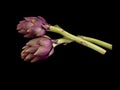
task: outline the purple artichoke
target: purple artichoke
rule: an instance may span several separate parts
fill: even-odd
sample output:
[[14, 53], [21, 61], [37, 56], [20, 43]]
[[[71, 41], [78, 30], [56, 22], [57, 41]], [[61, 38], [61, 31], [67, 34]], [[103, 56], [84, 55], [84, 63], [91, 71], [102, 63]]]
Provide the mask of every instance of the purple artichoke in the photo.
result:
[[36, 38], [29, 41], [26, 45], [26, 47], [25, 45], [22, 49], [24, 50], [21, 52], [21, 58], [25, 60], [23, 61], [37, 62], [35, 61], [43, 60], [47, 58], [53, 54], [54, 50], [52, 43], [52, 40], [47, 36], [41, 36], [43, 37]]
[[45, 34], [46, 30], [48, 30], [50, 25], [45, 21], [45, 19], [39, 16], [37, 17], [26, 17], [24, 18], [25, 20], [20, 21], [18, 25], [17, 24], [17, 29], [19, 33], [24, 34], [24, 37], [28, 38], [32, 38], [41, 36]]

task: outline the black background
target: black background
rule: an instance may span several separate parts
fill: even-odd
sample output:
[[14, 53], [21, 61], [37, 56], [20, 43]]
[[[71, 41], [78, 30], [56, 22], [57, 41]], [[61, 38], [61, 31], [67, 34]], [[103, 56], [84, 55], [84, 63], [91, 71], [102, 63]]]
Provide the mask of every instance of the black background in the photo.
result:
[[[78, 82], [79, 82], [78, 78], [83, 79], [94, 77], [97, 77], [101, 79], [104, 78], [108, 78], [108, 80], [112, 80], [111, 79], [110, 75], [115, 74], [116, 77], [116, 73], [112, 72], [117, 70], [118, 69], [113, 67], [119, 66], [118, 60], [114, 55], [116, 47], [116, 40], [112, 39], [116, 36], [120, 36], [118, 35], [113, 33], [118, 31], [118, 29], [115, 29], [116, 25], [115, 20], [117, 19], [116, 16], [116, 8], [114, 8], [113, 4], [105, 3], [100, 4], [95, 2], [91, 4], [89, 2], [85, 2], [83, 6], [82, 4], [84, 3], [69, 3], [70, 1], [66, 3], [64, 2], [53, 2], [49, 3], [48, 1], [44, 2], [31, 2], [30, 4], [30, 1], [26, 3], [21, 1], [22, 3], [18, 1], [12, 9], [8, 11], [8, 9], [6, 12], [7, 14], [6, 18], [8, 18], [12, 17], [11, 21], [7, 22], [4, 23], [9, 32], [7, 38], [7, 46], [10, 50], [5, 51], [5, 57], [4, 55], [5, 61], [4, 59], [5, 64], [2, 64], [5, 70], [2, 71], [6, 72], [4, 76], [9, 77], [12, 81], [13, 79], [9, 76], [12, 76], [15, 80], [16, 81], [20, 80], [25, 83], [25, 80], [27, 83], [27, 81], [32, 84], [36, 83], [36, 80], [40, 82], [42, 78], [45, 79], [52, 79], [50, 82], [52, 81], [54, 77], [57, 77], [57, 80], [62, 80], [61, 77], [67, 78], [66, 81], [74, 80], [78, 80]], [[25, 62], [20, 58], [21, 48], [31, 39], [27, 39], [17, 32], [16, 27], [19, 22], [19, 21], [23, 20], [23, 17], [27, 17], [30, 16], [40, 16], [44, 17], [47, 21], [49, 23], [52, 25], [58, 24], [61, 27], [67, 31], [75, 35], [83, 35], [93, 37], [110, 43], [113, 44], [113, 50], [111, 51], [106, 49], [107, 53], [104, 55], [102, 55], [88, 48], [76, 43], [71, 43], [65, 46], [61, 45], [55, 48], [55, 52], [52, 56], [45, 60], [41, 61], [35, 63]], [[61, 36], [57, 34], [47, 32], [47, 35], [51, 36], [53, 38], [60, 38]], [[9, 24], [10, 27], [6, 26], [6, 23], [10, 23]], [[106, 74], [109, 70], [110, 72], [111, 73]], [[31, 82], [31, 80], [34, 80], [35, 82]], [[12, 29], [9, 28], [13, 25]], [[83, 78], [85, 74], [86, 78]], [[44, 82], [45, 85], [48, 82]], [[24, 84], [20, 84], [21, 86]], [[9, 48], [8, 46], [9, 43]]]
[[[54, 4], [50, 4], [46, 6], [43, 4], [36, 4], [36, 3], [28, 5], [27, 5], [23, 3], [20, 5], [16, 4], [14, 11], [15, 13], [12, 15], [14, 19], [14, 27], [13, 31], [14, 35], [12, 36], [15, 44], [13, 45], [15, 49], [15, 53], [13, 56], [14, 59], [8, 60], [8, 65], [12, 66], [14, 68], [18, 68], [25, 71], [28, 70], [28, 71], [33, 70], [37, 70], [50, 67], [53, 66], [61, 68], [65, 67], [70, 68], [78, 67], [76, 68], [79, 69], [83, 66], [82, 68], [87, 68], [95, 66], [105, 67], [112, 66], [113, 68], [113, 64], [116, 63], [115, 60], [113, 52], [114, 52], [114, 45], [112, 51], [106, 49], [107, 53], [104, 55], [99, 54], [99, 53], [81, 45], [74, 42], [67, 45], [66, 46], [62, 45], [56, 47], [55, 50], [54, 54], [47, 59], [42, 61], [37, 62], [35, 63], [25, 62], [20, 58], [21, 48], [31, 39], [27, 39], [22, 36], [24, 35], [19, 34], [16, 29], [17, 24], [26, 17], [33, 16], [40, 16], [44, 17], [49, 24], [54, 25], [58, 24], [61, 27], [67, 31], [75, 35], [83, 35], [92, 37], [114, 44], [114, 40], [113, 40], [115, 28], [114, 22], [116, 13], [115, 10], [111, 4], [111, 6], [107, 6], [106, 4], [101, 6], [97, 4], [95, 5], [91, 5], [87, 4], [83, 6], [75, 4], [68, 4], [64, 3]], [[52, 38], [59, 38], [62, 36], [57, 34], [47, 32], [47, 36], [48, 35]]]

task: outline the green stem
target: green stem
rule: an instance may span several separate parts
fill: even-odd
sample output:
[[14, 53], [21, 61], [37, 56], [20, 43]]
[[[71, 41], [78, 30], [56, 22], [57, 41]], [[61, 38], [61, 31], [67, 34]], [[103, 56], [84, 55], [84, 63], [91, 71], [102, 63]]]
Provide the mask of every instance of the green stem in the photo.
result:
[[[88, 37], [81, 35], [76, 36], [79, 37], [90, 42], [98, 45], [108, 49], [112, 50], [112, 44], [105, 42], [101, 40], [89, 37]], [[55, 24], [56, 27], [61, 28], [60, 26], [56, 25]]]
[[53, 43], [53, 47], [55, 47], [61, 44], [64, 44], [65, 45], [72, 42], [73, 41], [65, 38], [60, 38], [58, 39], [57, 39], [56, 43]]
[[[83, 39], [96, 44], [106, 48], [112, 50], [112, 44], [99, 40], [94, 38], [83, 36], [78, 35], [77, 37], [82, 38], [83, 38]], [[55, 45], [53, 45], [54, 47], [60, 45], [61, 44], [65, 44], [65, 45], [74, 41], [71, 40], [66, 38], [61, 38], [56, 40], [58, 41], [56, 43], [52, 43]]]
[[50, 30], [47, 30], [53, 32], [60, 34], [69, 39], [83, 45], [92, 49], [102, 54], [105, 54], [106, 52], [107, 51], [102, 48], [98, 46], [83, 39], [79, 37], [78, 39], [78, 37], [71, 34], [62, 29], [55, 26], [50, 26]]
[[94, 38], [83, 36], [78, 35], [78, 37], [82, 38], [83, 39], [96, 44], [108, 49], [112, 50], [112, 44], [105, 42], [101, 40], [96, 39]]

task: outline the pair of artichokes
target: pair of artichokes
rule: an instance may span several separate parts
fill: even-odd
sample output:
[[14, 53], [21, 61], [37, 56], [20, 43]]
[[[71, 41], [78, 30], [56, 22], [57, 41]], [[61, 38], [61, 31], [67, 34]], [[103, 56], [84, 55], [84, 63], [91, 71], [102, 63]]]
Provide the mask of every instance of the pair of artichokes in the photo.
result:
[[48, 30], [50, 25], [45, 21], [45, 19], [39, 16], [37, 17], [26, 17], [24, 18], [25, 20], [20, 21], [18, 25], [17, 24], [17, 29], [19, 33], [23, 34], [25, 38], [34, 38], [31, 40], [22, 48], [24, 50], [21, 53], [21, 58], [25, 60], [23, 61], [37, 62], [35, 61], [43, 60], [47, 58], [52, 55], [54, 51], [52, 39], [49, 36], [45, 35], [46, 31], [47, 30]]
[[[106, 50], [100, 47], [99, 46], [103, 46], [102, 47], [112, 50], [112, 44], [110, 44], [106, 42], [93, 38], [84, 36], [78, 36], [80, 35], [76, 36], [71, 34], [67, 32], [61, 28], [57, 26], [53, 26], [47, 23], [45, 19], [43, 17], [39, 16], [37, 17], [25, 17], [24, 20], [20, 21], [18, 25], [17, 24], [17, 29], [19, 33], [23, 34], [25, 38], [32, 38], [32, 40], [31, 40], [22, 48], [23, 50], [21, 53], [21, 58], [25, 60], [24, 61], [36, 62], [40, 60], [43, 60], [47, 58], [53, 54], [54, 52], [54, 48], [58, 45], [65, 43], [65, 44], [69, 43], [73, 41], [83, 45], [84, 46], [85, 46], [94, 50], [102, 54], [105, 54], [106, 52]], [[51, 39], [49, 36], [45, 35], [47, 30], [48, 31], [49, 31], [60, 34], [64, 37], [60, 39]], [[98, 45], [99, 45], [98, 47], [97, 45]]]

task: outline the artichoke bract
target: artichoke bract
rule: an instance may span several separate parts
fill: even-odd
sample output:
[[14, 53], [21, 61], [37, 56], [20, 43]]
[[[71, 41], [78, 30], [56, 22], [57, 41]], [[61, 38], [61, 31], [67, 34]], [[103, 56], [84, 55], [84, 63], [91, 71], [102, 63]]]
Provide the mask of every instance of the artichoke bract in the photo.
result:
[[53, 44], [51, 39], [47, 36], [48, 37], [45, 36], [41, 36], [43, 37], [36, 38], [31, 40], [27, 43], [26, 44], [22, 49], [24, 50], [21, 52], [21, 58], [25, 60], [23, 61], [37, 62], [35, 61], [43, 60], [47, 58], [53, 54], [54, 50], [53, 45], [51, 44]]
[[46, 32], [46, 30], [48, 30], [50, 26], [46, 21], [45, 19], [40, 16], [36, 17], [24, 17], [25, 20], [20, 21], [18, 25], [17, 24], [17, 28], [18, 32], [24, 35], [24, 37], [29, 38], [33, 38], [41, 36], [45, 34]]

